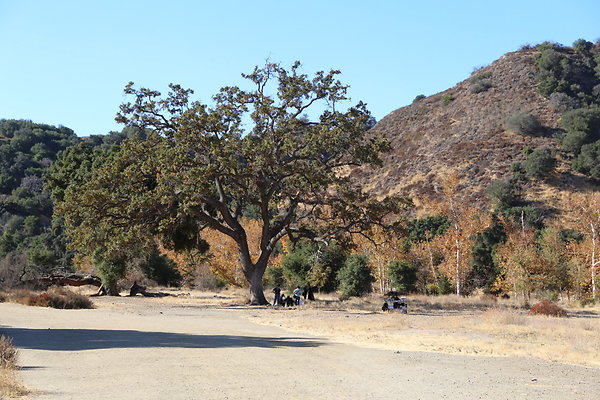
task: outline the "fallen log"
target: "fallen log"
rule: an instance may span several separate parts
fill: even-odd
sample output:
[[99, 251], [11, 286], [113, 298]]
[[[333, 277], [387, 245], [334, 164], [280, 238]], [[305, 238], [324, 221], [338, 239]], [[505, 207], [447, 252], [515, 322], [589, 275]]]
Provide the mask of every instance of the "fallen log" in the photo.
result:
[[170, 295], [168, 293], [158, 292], [155, 293], [147, 291], [145, 286], [138, 285], [135, 281], [134, 282], [130, 289], [130, 293], [129, 296], [134, 296], [139, 293], [140, 294], [145, 297], [165, 297]]
[[44, 283], [50, 285], [58, 285], [65, 286], [63, 285], [74, 286], [82, 286], [89, 285], [98, 287], [102, 286], [101, 278], [97, 276], [91, 275], [81, 275], [73, 274], [68, 276], [60, 275], [55, 275], [45, 276], [38, 279], [39, 282]]

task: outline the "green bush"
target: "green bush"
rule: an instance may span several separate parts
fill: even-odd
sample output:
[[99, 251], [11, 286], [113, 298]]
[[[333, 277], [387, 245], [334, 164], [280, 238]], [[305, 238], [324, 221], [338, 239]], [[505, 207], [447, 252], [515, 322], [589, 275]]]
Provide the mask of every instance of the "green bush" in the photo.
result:
[[405, 261], [392, 261], [388, 267], [389, 276], [394, 289], [400, 292], [407, 293], [416, 290], [417, 274], [418, 268], [415, 266]]
[[594, 142], [600, 138], [600, 108], [580, 108], [565, 112], [561, 118], [560, 125], [566, 132], [563, 138], [562, 144], [564, 149], [576, 155], [580, 152], [583, 145]]
[[372, 284], [375, 280], [371, 272], [368, 262], [367, 257], [363, 255], [353, 254], [348, 257], [344, 266], [338, 272], [337, 277], [339, 284], [339, 291], [344, 296], [360, 296], [372, 292]]
[[496, 209], [503, 210], [513, 206], [516, 204], [520, 194], [521, 188], [517, 183], [512, 180], [507, 179], [503, 180], [495, 180], [490, 183], [487, 189], [487, 193], [495, 205]]
[[473, 83], [470, 89], [471, 92], [476, 94], [477, 93], [485, 92], [486, 91], [492, 87], [491, 83], [487, 81], [482, 81], [475, 83]]
[[504, 216], [515, 225], [519, 225], [523, 222], [525, 226], [536, 229], [540, 229], [544, 227], [544, 214], [542, 210], [533, 206], [514, 206], [516, 207], [511, 207], [503, 211], [502, 214]]
[[546, 177], [553, 171], [556, 164], [556, 160], [552, 155], [550, 150], [546, 148], [542, 148], [534, 151], [530, 154], [528, 156], [523, 164], [525, 174], [528, 178], [541, 179]]
[[446, 105], [455, 100], [454, 96], [450, 94], [446, 94], [441, 97], [441, 100], [440, 100], [442, 104]]
[[584, 145], [583, 145], [579, 154], [573, 162], [573, 169], [586, 175], [596, 179], [600, 179], [600, 140], [593, 143]]
[[163, 255], [155, 248], [147, 254], [140, 267], [145, 276], [163, 286], [179, 286], [183, 278], [178, 271], [175, 263], [167, 257]]
[[550, 106], [556, 111], [561, 113], [567, 111], [578, 108], [580, 107], [580, 103], [578, 99], [572, 97], [565, 93], [559, 92], [555, 92], [550, 95], [549, 100]]
[[289, 252], [283, 257], [281, 265], [282, 273], [283, 278], [287, 287], [305, 286], [309, 285], [320, 289], [327, 292], [335, 290], [337, 287], [336, 277], [338, 272], [343, 266], [346, 260], [346, 254], [342, 248], [337, 243], [331, 243], [327, 246], [320, 249], [318, 244], [310, 241], [301, 241], [293, 246]]
[[585, 53], [589, 52], [592, 48], [594, 44], [590, 42], [583, 39], [579, 39], [574, 42], [572, 46], [573, 48], [576, 52]]
[[473, 93], [480, 93], [485, 91], [492, 87], [491, 83], [488, 79], [492, 78], [492, 73], [489, 71], [485, 72], [479, 73], [475, 75], [470, 79], [471, 85], [470, 91]]
[[522, 135], [530, 135], [535, 136], [540, 134], [543, 132], [543, 128], [537, 117], [525, 111], [521, 111], [507, 118], [505, 122], [505, 127], [506, 129]]
[[426, 98], [426, 96], [422, 94], [417, 95], [415, 98], [414, 98], [412, 102], [413, 104], [418, 102]]
[[441, 274], [438, 275], [437, 284], [437, 293], [435, 294], [442, 295], [452, 294], [454, 291], [450, 281], [445, 275]]
[[444, 233], [451, 224], [450, 220], [443, 216], [429, 216], [427, 217], [414, 219], [409, 222], [408, 233], [408, 239], [413, 243], [419, 243], [433, 239], [436, 236]]

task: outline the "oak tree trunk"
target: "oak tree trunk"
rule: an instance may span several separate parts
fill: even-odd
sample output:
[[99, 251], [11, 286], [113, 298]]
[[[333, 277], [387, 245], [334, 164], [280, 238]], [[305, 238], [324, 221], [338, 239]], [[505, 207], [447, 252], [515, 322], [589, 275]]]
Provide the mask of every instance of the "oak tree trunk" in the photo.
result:
[[270, 305], [270, 302], [266, 298], [264, 294], [263, 282], [262, 281], [264, 273], [266, 269], [266, 263], [263, 265], [257, 263], [248, 267], [249, 268], [244, 267], [244, 273], [247, 280], [249, 284], [250, 294], [250, 305]]

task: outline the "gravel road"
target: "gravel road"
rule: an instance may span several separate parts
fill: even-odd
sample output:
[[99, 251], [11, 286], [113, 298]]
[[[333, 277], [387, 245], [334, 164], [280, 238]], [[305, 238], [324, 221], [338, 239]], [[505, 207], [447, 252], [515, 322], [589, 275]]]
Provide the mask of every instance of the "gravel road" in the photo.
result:
[[15, 345], [20, 348], [21, 377], [25, 384], [37, 391], [32, 399], [138, 399], [271, 399], [284, 400], [300, 398], [319, 399], [546, 399], [600, 399], [600, 369], [551, 363], [529, 358], [501, 358], [462, 356], [431, 353], [386, 351], [339, 343], [332, 339], [299, 335], [274, 327], [257, 325], [242, 317], [252, 309], [150, 303], [152, 299], [124, 298], [114, 300], [102, 299], [94, 310], [55, 310], [4, 303], [0, 305], [0, 334], [11, 336]]

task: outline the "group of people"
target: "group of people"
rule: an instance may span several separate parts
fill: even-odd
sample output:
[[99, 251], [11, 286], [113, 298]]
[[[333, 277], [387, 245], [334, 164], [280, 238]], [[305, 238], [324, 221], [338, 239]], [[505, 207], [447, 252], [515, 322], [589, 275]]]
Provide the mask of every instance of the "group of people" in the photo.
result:
[[286, 297], [284, 293], [282, 293], [280, 287], [276, 286], [273, 290], [274, 296], [273, 306], [279, 306], [290, 307], [296, 305], [302, 305], [305, 300], [315, 301], [314, 294], [313, 289], [309, 286], [302, 289], [298, 286], [293, 290], [292, 295]]

